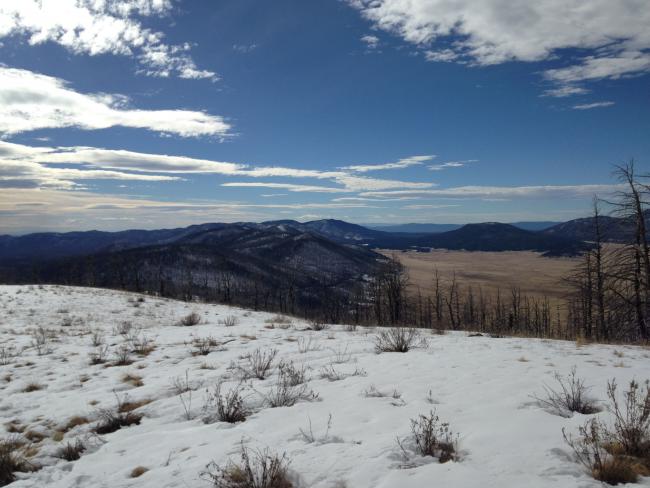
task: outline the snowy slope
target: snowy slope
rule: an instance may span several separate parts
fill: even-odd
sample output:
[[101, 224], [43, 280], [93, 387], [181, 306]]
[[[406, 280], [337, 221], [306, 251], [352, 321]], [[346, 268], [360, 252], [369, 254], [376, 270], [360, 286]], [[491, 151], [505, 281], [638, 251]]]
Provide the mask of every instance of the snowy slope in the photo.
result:
[[[630, 380], [650, 378], [650, 350], [637, 347], [588, 345], [580, 347], [570, 342], [507, 338], [469, 337], [464, 333], [437, 335], [424, 332], [428, 345], [405, 353], [374, 354], [375, 329], [366, 328], [349, 331], [338, 325], [322, 331], [305, 330], [309, 325], [298, 320], [280, 328], [274, 315], [215, 305], [191, 304], [148, 297], [138, 303], [137, 295], [104, 290], [48, 286], [40, 288], [0, 286], [0, 345], [19, 354], [0, 366], [0, 426], [13, 422], [23, 430], [44, 434], [31, 461], [45, 466], [37, 473], [21, 474], [11, 487], [111, 487], [181, 488], [209, 486], [198, 475], [211, 460], [223, 465], [229, 458], [238, 459], [241, 444], [288, 454], [291, 470], [304, 487], [517, 487], [601, 487], [576, 463], [562, 438], [561, 428], [574, 432], [587, 416], [559, 417], [540, 408], [531, 397], [553, 383], [553, 372], [567, 373], [574, 365], [597, 397], [604, 398], [607, 379], [616, 378], [621, 386]], [[239, 383], [238, 365], [256, 348], [279, 350], [276, 362], [282, 359], [306, 366], [318, 401], [302, 401], [291, 407], [270, 408], [263, 405], [263, 397], [274, 387], [277, 371], [265, 380], [247, 380], [247, 402], [256, 412], [242, 424], [204, 423], [201, 418], [206, 388], [212, 389], [220, 378], [227, 378], [226, 386]], [[405, 437], [410, 433], [410, 419], [434, 409], [460, 436], [461, 461], [439, 464], [433, 459], [405, 459], [396, 442], [396, 436]], [[148, 399], [142, 423], [100, 437], [90, 433], [93, 423], [72, 428], [62, 440], [53, 433], [75, 415], [95, 420], [97, 409], [112, 407], [126, 392], [132, 401]], [[130, 321], [140, 334], [154, 340], [156, 349], [127, 366], [89, 365], [92, 331], [101, 330], [112, 352], [124, 342], [118, 330], [123, 321]], [[81, 437], [89, 448], [78, 461], [68, 462], [52, 457], [63, 443]], [[194, 387], [191, 410], [190, 421], [171, 383], [186, 374]], [[192, 338], [210, 336], [223, 345], [206, 356], [193, 356]], [[31, 334], [39, 325], [53, 332], [39, 357]], [[178, 320], [192, 311], [199, 313], [203, 323], [190, 327], [177, 327]], [[322, 368], [331, 366], [346, 378], [336, 381], [320, 378]], [[142, 387], [121, 381], [126, 372], [142, 376]], [[388, 396], [371, 398], [363, 393], [373, 385]], [[316, 442], [308, 443], [299, 430], [308, 430], [310, 421]], [[131, 471], [141, 465], [149, 470], [138, 478], [130, 478]], [[219, 322], [236, 315], [239, 323], [229, 328]], [[40, 384], [44, 389], [22, 392], [29, 383]], [[329, 415], [332, 424], [325, 437]], [[641, 484], [650, 487], [648, 477]]]

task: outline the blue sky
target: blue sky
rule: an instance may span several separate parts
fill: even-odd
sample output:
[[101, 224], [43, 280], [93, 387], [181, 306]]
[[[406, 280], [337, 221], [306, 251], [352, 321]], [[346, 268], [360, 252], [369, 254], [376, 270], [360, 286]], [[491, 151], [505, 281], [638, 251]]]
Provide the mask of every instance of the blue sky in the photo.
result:
[[605, 196], [616, 189], [611, 166], [633, 157], [644, 172], [650, 155], [650, 13], [640, 0], [622, 0], [511, 2], [487, 0], [479, 6], [468, 0], [309, 0], [5, 0], [0, 5], [0, 233], [18, 233], [39, 230], [109, 229], [170, 227], [210, 221], [337, 218], [363, 223], [565, 220], [588, 214], [594, 192]]

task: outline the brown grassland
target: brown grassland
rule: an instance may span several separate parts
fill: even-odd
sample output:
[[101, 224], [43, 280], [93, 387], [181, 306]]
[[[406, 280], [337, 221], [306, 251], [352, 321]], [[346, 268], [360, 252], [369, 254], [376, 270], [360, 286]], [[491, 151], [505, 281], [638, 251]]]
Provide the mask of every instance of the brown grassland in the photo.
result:
[[552, 258], [542, 257], [540, 253], [528, 251], [482, 252], [454, 251], [438, 249], [427, 252], [380, 250], [383, 255], [397, 257], [406, 268], [412, 285], [412, 292], [417, 293], [418, 287], [424, 296], [432, 294], [434, 289], [434, 272], [438, 269], [441, 285], [447, 285], [453, 278], [454, 272], [459, 285], [465, 290], [471, 285], [476, 294], [479, 287], [487, 295], [495, 295], [498, 288], [502, 294], [508, 295], [513, 287], [519, 288], [522, 295], [538, 298], [548, 297], [552, 305], [561, 304], [572, 289], [564, 280], [580, 262], [580, 258]]

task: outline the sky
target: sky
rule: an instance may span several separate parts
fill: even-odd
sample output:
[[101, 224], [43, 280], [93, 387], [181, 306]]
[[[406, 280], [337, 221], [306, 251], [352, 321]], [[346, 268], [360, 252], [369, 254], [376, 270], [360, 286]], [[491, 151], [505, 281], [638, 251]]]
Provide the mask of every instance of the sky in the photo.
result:
[[645, 0], [482, 0], [193, 0], [1, 0], [0, 5], [0, 235], [42, 231], [179, 227], [194, 223], [334, 218], [363, 224], [501, 222], [529, 220], [565, 220], [588, 215], [595, 194], [605, 198], [620, 187], [612, 175], [613, 166], [634, 159], [639, 172], [646, 172], [650, 159], [650, 11]]

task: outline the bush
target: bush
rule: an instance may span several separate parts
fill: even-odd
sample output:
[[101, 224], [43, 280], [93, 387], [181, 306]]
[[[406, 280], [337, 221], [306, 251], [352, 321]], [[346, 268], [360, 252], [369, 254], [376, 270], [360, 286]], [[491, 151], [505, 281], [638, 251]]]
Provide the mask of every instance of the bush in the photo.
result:
[[18, 453], [18, 450], [22, 447], [22, 443], [16, 438], [11, 438], [0, 440], [0, 486], [5, 486], [16, 480], [14, 472], [26, 472], [33, 471], [33, 467], [25, 460], [23, 456]]
[[613, 456], [607, 451], [611, 446], [608, 433], [604, 426], [595, 419], [592, 419], [579, 428], [579, 436], [574, 438], [562, 430], [565, 441], [573, 450], [578, 461], [585, 466], [595, 479], [613, 485], [621, 483], [636, 482], [638, 477], [628, 459], [620, 456]]
[[[411, 419], [411, 437], [409, 440], [411, 444], [411, 449], [421, 456], [428, 456], [437, 458], [440, 463], [457, 460], [457, 435], [455, 438], [448, 425], [450, 424], [441, 422], [439, 418], [433, 410], [429, 415], [424, 415], [420, 414], [417, 419]], [[407, 451], [404, 442], [398, 439], [398, 444], [408, 458]]]
[[243, 375], [244, 379], [255, 378], [263, 380], [267, 377], [272, 367], [272, 363], [278, 353], [276, 349], [265, 350], [257, 349], [255, 351], [246, 357], [247, 362], [243, 365], [240, 365], [239, 368]]
[[211, 353], [214, 347], [218, 346], [218, 343], [213, 337], [209, 336], [204, 338], [199, 337], [195, 337], [192, 342], [193, 347], [194, 349], [192, 353], [193, 356], [197, 356], [200, 355], [205, 356]]
[[239, 321], [239, 319], [235, 316], [231, 315], [225, 317], [219, 321], [220, 324], [226, 327], [232, 327], [238, 325]]
[[650, 471], [650, 389], [647, 381], [644, 389], [635, 381], [631, 382], [628, 390], [624, 393], [625, 401], [623, 409], [616, 394], [617, 388], [615, 380], [608, 382], [607, 394], [610, 401], [610, 409], [614, 417], [613, 428], [609, 428], [596, 419], [592, 419], [579, 428], [576, 439], [562, 430], [564, 439], [573, 450], [578, 461], [588, 469], [594, 478], [612, 485], [635, 482], [640, 475], [647, 476]]
[[300, 370], [294, 367], [292, 362], [287, 365], [286, 363], [280, 366], [279, 370], [278, 381], [269, 394], [265, 395], [265, 401], [271, 408], [280, 407], [289, 407], [294, 405], [299, 401], [312, 401], [317, 399], [319, 395], [309, 388], [305, 382], [305, 376], [304, 369]]
[[398, 327], [396, 328], [391, 328], [380, 331], [375, 340], [375, 350], [377, 353], [388, 352], [397, 352], [404, 353], [417, 346], [421, 341], [421, 337], [419, 331], [413, 328]]
[[624, 412], [616, 396], [617, 383], [613, 380], [608, 383], [607, 394], [610, 401], [610, 409], [614, 415], [614, 429], [609, 435], [619, 444], [626, 455], [645, 459], [650, 468], [650, 382], [646, 381], [643, 388], [635, 381], [631, 381], [628, 391], [624, 393]]
[[124, 366], [129, 365], [133, 363], [130, 356], [130, 349], [127, 344], [121, 344], [115, 352], [115, 360], [114, 364], [117, 366]]
[[109, 345], [99, 345], [96, 349], [89, 354], [89, 361], [91, 365], [104, 364], [108, 355], [109, 349]]
[[192, 312], [186, 316], [182, 318], [181, 318], [179, 322], [181, 326], [192, 326], [197, 325], [201, 322], [201, 318], [199, 314], [195, 312]]
[[539, 404], [557, 414], [564, 417], [570, 417], [573, 412], [584, 414], [592, 414], [601, 411], [594, 399], [588, 396], [589, 387], [585, 386], [584, 380], [577, 377], [575, 366], [568, 375], [564, 379], [559, 373], [555, 373], [554, 377], [559, 386], [557, 391], [545, 385], [546, 398], [541, 398], [535, 397]]
[[279, 455], [272, 453], [268, 450], [253, 450], [242, 446], [240, 462], [236, 463], [231, 460], [223, 468], [212, 461], [201, 474], [201, 478], [211, 483], [214, 488], [293, 488], [294, 484], [290, 480], [288, 467], [290, 463], [285, 454]]
[[329, 325], [320, 320], [313, 319], [309, 321], [309, 323], [310, 329], [314, 331], [320, 331], [329, 329]]
[[112, 433], [124, 427], [135, 425], [139, 425], [143, 415], [132, 411], [140, 406], [140, 404], [133, 404], [129, 402], [127, 396], [121, 399], [116, 395], [116, 407], [113, 409], [99, 409], [98, 414], [99, 420], [94, 429], [95, 433], [102, 435]]
[[203, 408], [204, 414], [204, 422], [209, 423], [216, 421], [235, 423], [245, 421], [250, 412], [246, 405], [242, 395], [243, 387], [242, 382], [223, 394], [222, 389], [223, 384], [220, 380], [215, 387], [213, 392], [208, 394]]
[[74, 444], [69, 442], [63, 447], [58, 450], [55, 457], [68, 461], [75, 461], [81, 458], [81, 453], [85, 450], [85, 446], [83, 442], [79, 439], [77, 439]]

